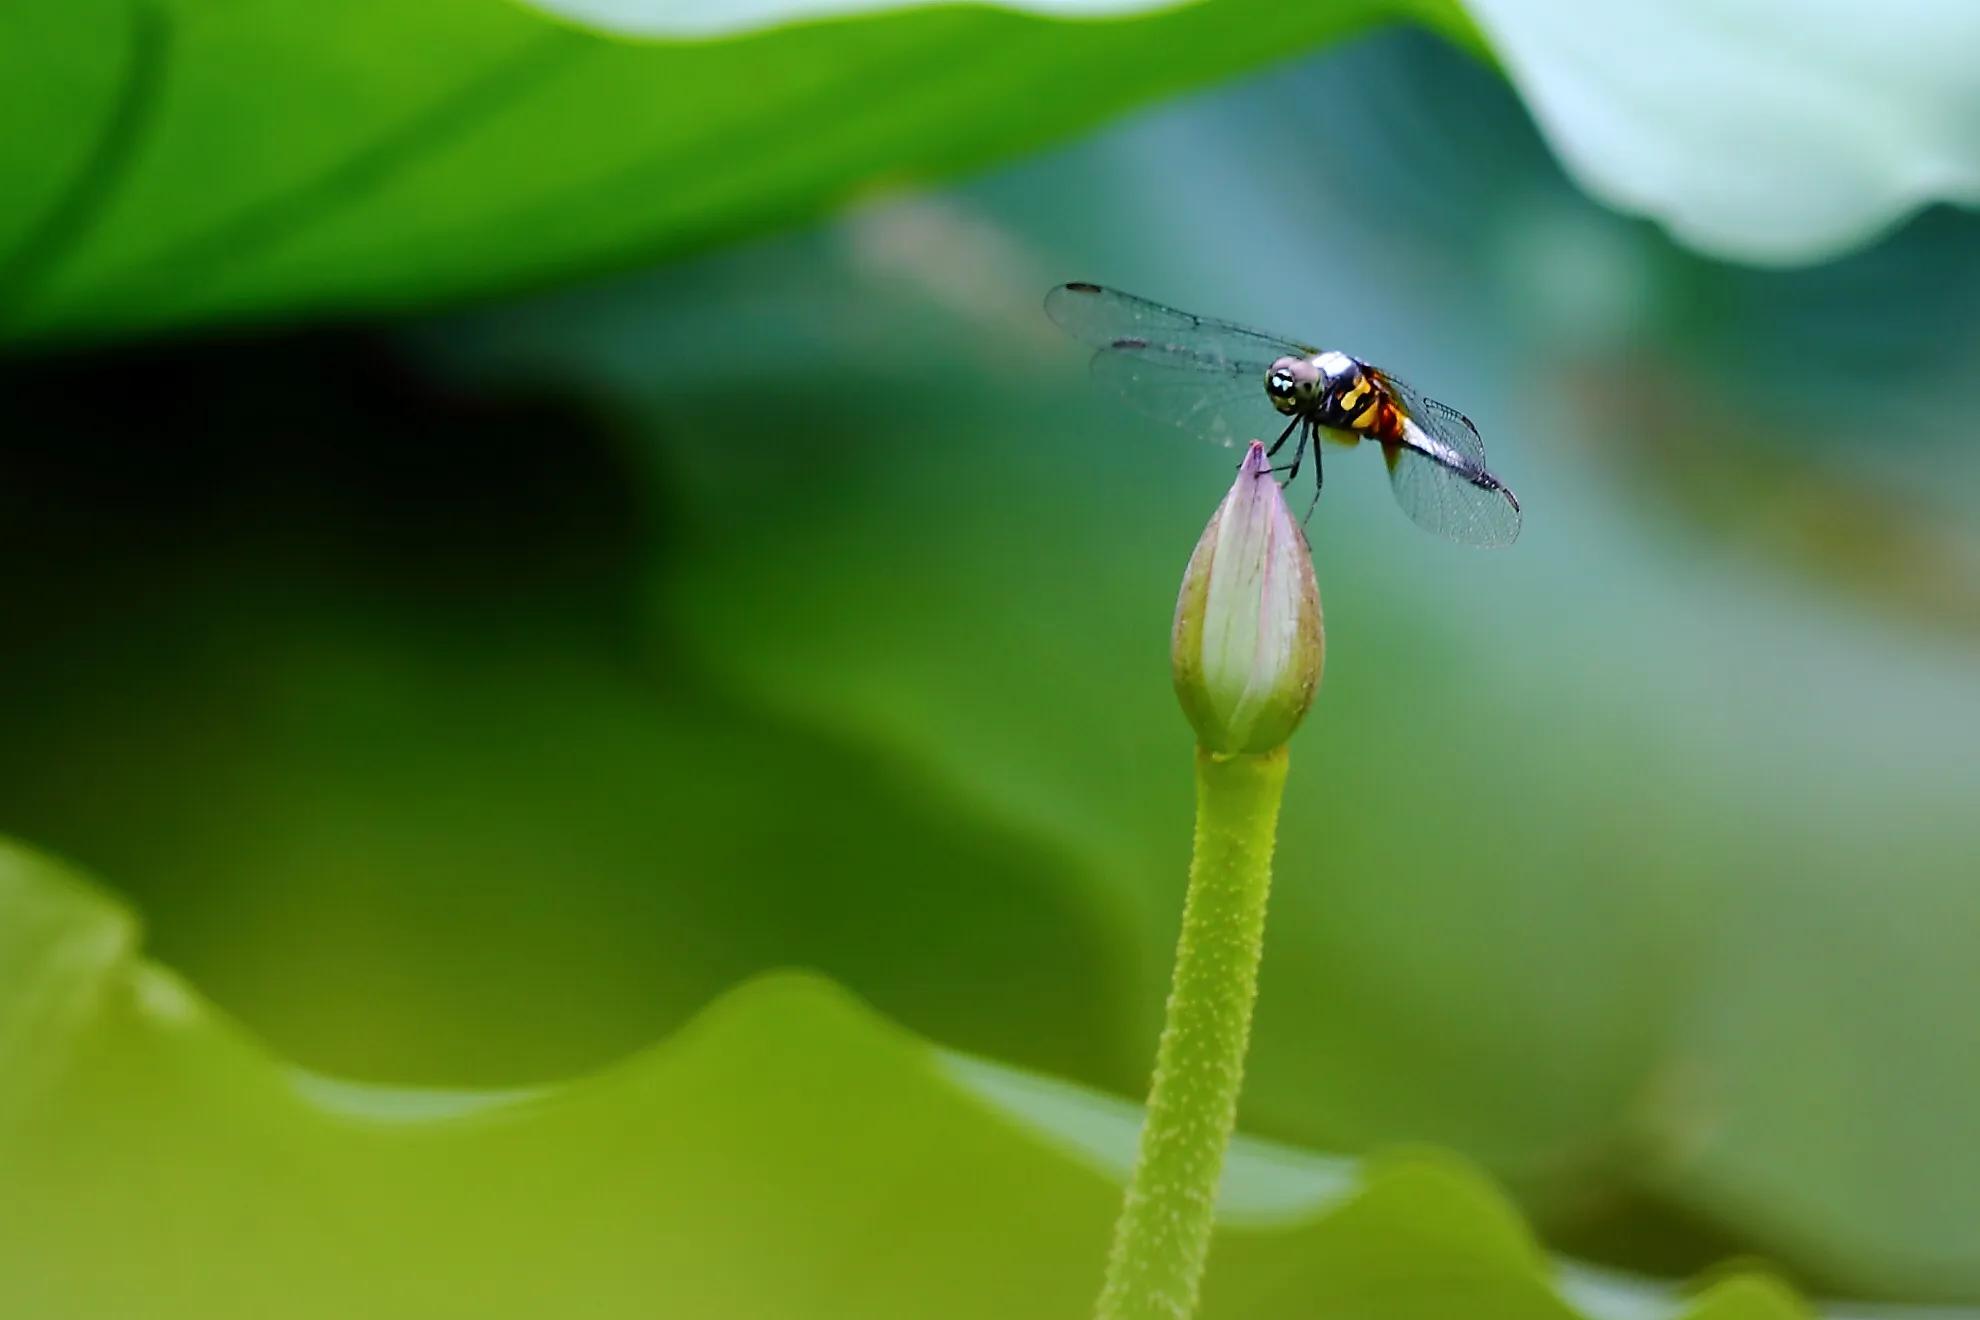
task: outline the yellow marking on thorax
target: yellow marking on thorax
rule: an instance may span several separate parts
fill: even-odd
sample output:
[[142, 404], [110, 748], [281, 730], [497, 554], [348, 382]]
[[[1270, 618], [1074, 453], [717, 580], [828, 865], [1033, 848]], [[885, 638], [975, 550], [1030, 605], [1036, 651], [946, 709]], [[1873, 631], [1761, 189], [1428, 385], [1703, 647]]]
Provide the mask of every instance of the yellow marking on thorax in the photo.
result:
[[1341, 392], [1338, 398], [1338, 406], [1346, 418], [1343, 427], [1349, 431], [1366, 433], [1370, 432], [1381, 416], [1384, 396], [1365, 375], [1358, 375], [1353, 384]]

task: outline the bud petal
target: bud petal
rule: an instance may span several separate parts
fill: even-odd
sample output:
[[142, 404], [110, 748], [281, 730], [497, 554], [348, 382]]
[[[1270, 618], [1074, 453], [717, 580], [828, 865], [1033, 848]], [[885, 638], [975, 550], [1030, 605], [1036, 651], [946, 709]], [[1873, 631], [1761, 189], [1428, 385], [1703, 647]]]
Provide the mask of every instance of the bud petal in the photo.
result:
[[1230, 491], [1207, 526], [1188, 564], [1179, 596], [1172, 638], [1172, 668], [1177, 695], [1204, 748], [1220, 753], [1260, 753], [1285, 743], [1310, 706], [1323, 672], [1324, 634], [1317, 585], [1305, 536], [1273, 478], [1263, 444], [1253, 440]]

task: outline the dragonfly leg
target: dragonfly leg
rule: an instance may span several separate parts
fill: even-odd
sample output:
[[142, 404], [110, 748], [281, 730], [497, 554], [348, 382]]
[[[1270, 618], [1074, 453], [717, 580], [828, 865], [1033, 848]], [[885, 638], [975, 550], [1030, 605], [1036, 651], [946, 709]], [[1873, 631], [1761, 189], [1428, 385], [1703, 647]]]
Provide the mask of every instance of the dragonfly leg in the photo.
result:
[[1321, 456], [1321, 447], [1316, 438], [1314, 446], [1315, 486], [1315, 494], [1302, 521], [1309, 521], [1319, 502], [1324, 482], [1324, 469]]
[[1299, 427], [1304, 419], [1296, 415], [1286, 428], [1267, 450], [1267, 457], [1274, 457], [1282, 447], [1295, 428]]
[[[1311, 426], [1302, 426], [1292, 462], [1284, 469], [1287, 473], [1286, 484], [1290, 485], [1297, 477], [1307, 450], [1309, 439], [1314, 435]], [[1314, 451], [1317, 462], [1318, 452], [1317, 440], [1314, 444]]]

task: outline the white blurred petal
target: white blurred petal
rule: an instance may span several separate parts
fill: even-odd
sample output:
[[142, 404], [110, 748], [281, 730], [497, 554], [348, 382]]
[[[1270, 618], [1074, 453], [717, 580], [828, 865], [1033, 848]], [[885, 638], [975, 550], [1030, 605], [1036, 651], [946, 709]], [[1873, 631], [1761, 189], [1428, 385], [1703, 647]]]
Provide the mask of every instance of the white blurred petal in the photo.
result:
[[[540, 8], [583, 24], [625, 36], [682, 39], [727, 37], [785, 25], [949, 5], [955, 0], [527, 0]], [[989, 7], [1056, 18], [1110, 18], [1177, 7], [1179, 0], [1005, 0]]]
[[1569, 172], [1588, 191], [1619, 209], [1657, 219], [1682, 241], [1711, 255], [1768, 264], [1813, 263], [1864, 242], [1934, 200], [1980, 205], [1980, 6], [1964, 0], [1895, 0], [1872, 6], [1835, 0], [1670, 0], [1666, 3], [1583, 4], [1576, 0], [1470, 0], [1471, 11]]

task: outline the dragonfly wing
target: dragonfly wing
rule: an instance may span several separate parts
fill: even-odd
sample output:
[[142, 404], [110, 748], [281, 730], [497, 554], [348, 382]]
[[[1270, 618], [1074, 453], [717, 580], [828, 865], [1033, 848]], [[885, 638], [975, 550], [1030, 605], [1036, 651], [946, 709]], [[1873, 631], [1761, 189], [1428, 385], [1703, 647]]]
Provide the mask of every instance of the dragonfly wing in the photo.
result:
[[1479, 471], [1487, 470], [1485, 447], [1477, 428], [1464, 414], [1384, 372], [1370, 368], [1371, 374], [1391, 395], [1407, 416], [1432, 437]]
[[1102, 350], [1127, 339], [1160, 342], [1211, 357], [1260, 360], [1265, 364], [1284, 354], [1310, 356], [1318, 349], [1223, 320], [1190, 313], [1129, 294], [1089, 283], [1068, 283], [1053, 288], [1044, 299], [1047, 316], [1076, 339]]
[[1523, 516], [1515, 495], [1479, 463], [1469, 462], [1450, 445], [1427, 433], [1411, 419], [1403, 424], [1408, 443], [1384, 445], [1392, 486], [1400, 506], [1419, 525], [1462, 543], [1489, 548], [1508, 546], [1518, 537]]
[[1417, 524], [1464, 543], [1486, 547], [1509, 546], [1519, 534], [1522, 517], [1517, 497], [1488, 469], [1484, 443], [1474, 424], [1464, 414], [1384, 372], [1370, 369], [1404, 414], [1404, 444], [1384, 446], [1392, 484], [1400, 504]]
[[1209, 356], [1178, 345], [1140, 340], [1125, 340], [1096, 352], [1091, 365], [1093, 376], [1140, 413], [1228, 447], [1256, 438], [1269, 438], [1284, 425], [1265, 392], [1264, 378], [1269, 362]]

